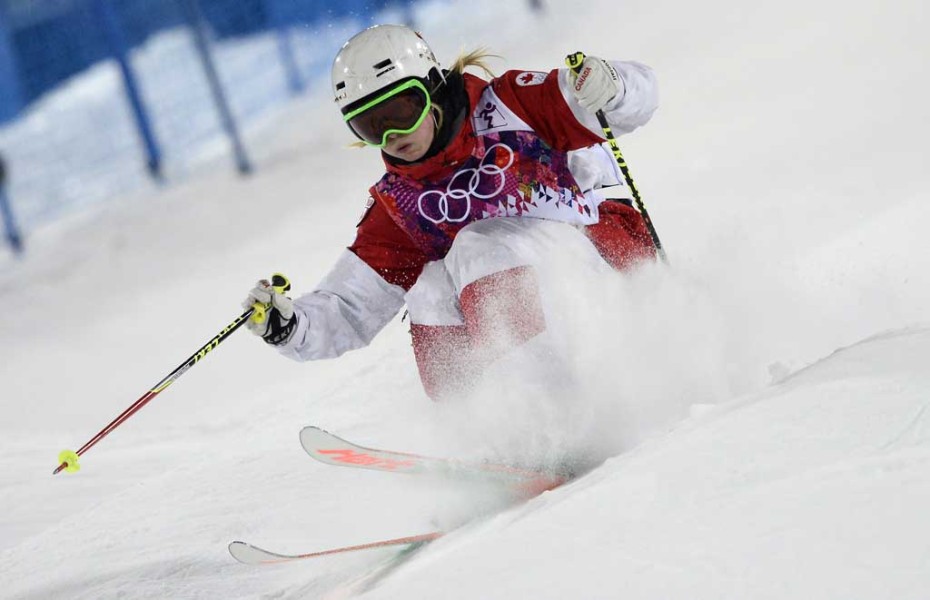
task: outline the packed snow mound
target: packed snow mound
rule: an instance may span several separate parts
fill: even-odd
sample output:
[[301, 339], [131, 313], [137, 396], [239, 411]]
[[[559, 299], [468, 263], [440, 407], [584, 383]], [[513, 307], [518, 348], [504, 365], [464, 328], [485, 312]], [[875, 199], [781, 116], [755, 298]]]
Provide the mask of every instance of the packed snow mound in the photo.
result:
[[930, 586], [930, 522], [920, 517], [930, 503], [930, 368], [930, 328], [887, 333], [850, 346], [788, 377], [766, 391], [697, 414], [675, 430], [614, 459], [573, 484], [539, 498], [524, 507], [470, 527], [434, 544], [405, 569], [365, 597], [377, 598], [434, 598], [439, 588], [444, 598], [816, 598], [924, 598]]
[[[930, 329], [917, 327], [868, 338], [788, 376], [764, 390], [718, 406], [695, 406], [691, 418], [616, 457], [575, 482], [514, 509], [477, 520], [425, 548], [395, 569], [391, 549], [275, 567], [248, 567], [235, 563], [225, 552], [225, 543], [238, 537], [280, 551], [305, 552], [421, 532], [431, 527], [429, 516], [475, 500], [395, 475], [319, 466], [295, 448], [296, 432], [286, 424], [232, 429], [226, 435], [214, 435], [210, 444], [227, 451], [194, 457], [197, 449], [170, 442], [122, 459], [140, 465], [165, 452], [172, 467], [77, 513], [60, 515], [61, 522], [4, 552], [3, 588], [14, 598], [91, 598], [114, 597], [254, 598], [270, 594], [286, 598], [346, 598], [373, 583], [365, 598], [713, 598], [923, 598], [930, 587], [930, 525], [922, 516], [930, 499], [930, 426], [928, 422]], [[85, 475], [97, 483], [124, 472], [102, 455]], [[74, 488], [81, 479], [54, 480]], [[101, 567], [88, 573], [87, 560]]]

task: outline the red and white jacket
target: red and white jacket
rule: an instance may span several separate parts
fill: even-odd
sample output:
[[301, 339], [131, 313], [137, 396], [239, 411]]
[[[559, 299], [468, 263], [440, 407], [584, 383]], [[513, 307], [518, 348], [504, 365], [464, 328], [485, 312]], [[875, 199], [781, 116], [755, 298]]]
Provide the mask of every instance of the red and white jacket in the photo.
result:
[[[510, 71], [488, 82], [466, 73], [465, 86], [472, 112], [444, 150], [424, 161], [404, 166], [387, 163], [385, 176], [370, 189], [369, 206], [358, 227], [356, 239], [315, 290], [295, 300], [297, 327], [289, 342], [280, 348], [281, 353], [298, 360], [329, 358], [366, 345], [402, 308], [405, 295], [428, 262], [445, 257], [458, 231], [470, 223], [484, 218], [529, 217], [561, 221], [581, 226], [598, 223], [598, 206], [605, 196], [603, 188], [623, 185], [623, 178], [610, 151], [604, 147], [602, 130], [595, 116], [576, 104], [571, 87], [573, 79], [568, 68], [548, 72]], [[625, 88], [603, 109], [615, 135], [627, 133], [646, 123], [657, 107], [657, 90], [652, 70], [636, 62], [614, 62]], [[610, 197], [624, 196], [613, 189]]]

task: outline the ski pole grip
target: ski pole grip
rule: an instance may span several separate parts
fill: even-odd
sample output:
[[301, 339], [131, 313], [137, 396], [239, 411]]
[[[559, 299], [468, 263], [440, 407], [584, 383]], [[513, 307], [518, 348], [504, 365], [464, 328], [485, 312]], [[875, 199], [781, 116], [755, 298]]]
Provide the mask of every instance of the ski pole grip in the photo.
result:
[[282, 294], [285, 293], [291, 289], [291, 283], [288, 278], [284, 275], [280, 273], [275, 273], [272, 277], [272, 286], [276, 293]]
[[[286, 276], [280, 273], [273, 273], [271, 280], [271, 286], [274, 292], [282, 295], [291, 289], [291, 282]], [[254, 322], [259, 324], [264, 323], [267, 317], [267, 312], [271, 305], [270, 304], [263, 304], [259, 302], [255, 302], [252, 306], [253, 312], [250, 318]]]
[[565, 61], [567, 65], [576, 75], [580, 73], [582, 66], [586, 56], [583, 52], [578, 51], [574, 53], [567, 55]]

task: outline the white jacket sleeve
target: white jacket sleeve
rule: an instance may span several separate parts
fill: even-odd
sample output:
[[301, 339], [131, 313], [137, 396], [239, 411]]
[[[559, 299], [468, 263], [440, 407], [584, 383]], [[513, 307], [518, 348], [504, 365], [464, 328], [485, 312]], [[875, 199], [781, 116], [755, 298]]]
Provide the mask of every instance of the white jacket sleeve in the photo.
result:
[[368, 265], [347, 249], [315, 290], [296, 299], [293, 305], [298, 322], [289, 342], [278, 349], [282, 354], [298, 361], [303, 361], [337, 357], [347, 351], [367, 346], [371, 341], [398, 312], [403, 305], [405, 290], [386, 281]]
[[[631, 132], [649, 121], [658, 106], [658, 93], [656, 80], [652, 69], [645, 65], [630, 61], [610, 61], [611, 65], [616, 69], [623, 83], [624, 90], [609, 102], [603, 110], [615, 136]], [[569, 69], [559, 69], [559, 84], [562, 94], [576, 119], [596, 135], [603, 137], [603, 131], [595, 115], [577, 104], [572, 88], [574, 84], [574, 76]]]

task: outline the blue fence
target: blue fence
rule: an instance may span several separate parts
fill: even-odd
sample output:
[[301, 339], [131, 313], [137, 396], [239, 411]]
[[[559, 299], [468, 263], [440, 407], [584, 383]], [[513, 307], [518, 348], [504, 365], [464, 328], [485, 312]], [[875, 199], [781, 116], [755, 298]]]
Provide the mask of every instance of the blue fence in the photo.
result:
[[[15, 117], [19, 109], [56, 86], [62, 81], [111, 55], [106, 32], [91, 0], [0, 0], [0, 88], [3, 94], [0, 104], [0, 120]], [[288, 26], [307, 26], [344, 19], [365, 19], [392, 6], [410, 5], [413, 0], [340, 0], [336, 3], [311, 0], [197, 0], [215, 39], [244, 36]], [[178, 0], [104, 0], [117, 16], [122, 33], [129, 47], [139, 46], [156, 33], [186, 24], [182, 3]]]
[[[314, 0], [0, 0], [0, 153], [6, 160], [8, 172], [4, 204], [26, 234], [38, 225], [91, 204], [181, 178], [212, 153], [229, 153], [229, 144], [216, 151], [224, 131], [233, 138], [239, 171], [248, 172], [246, 153], [235, 136], [236, 123], [245, 123], [279, 106], [306, 88], [306, 81], [326, 70], [338, 46], [351, 34], [377, 20], [411, 20], [413, 0], [342, 0], [333, 3]], [[192, 28], [192, 21], [200, 21], [203, 29]]]

